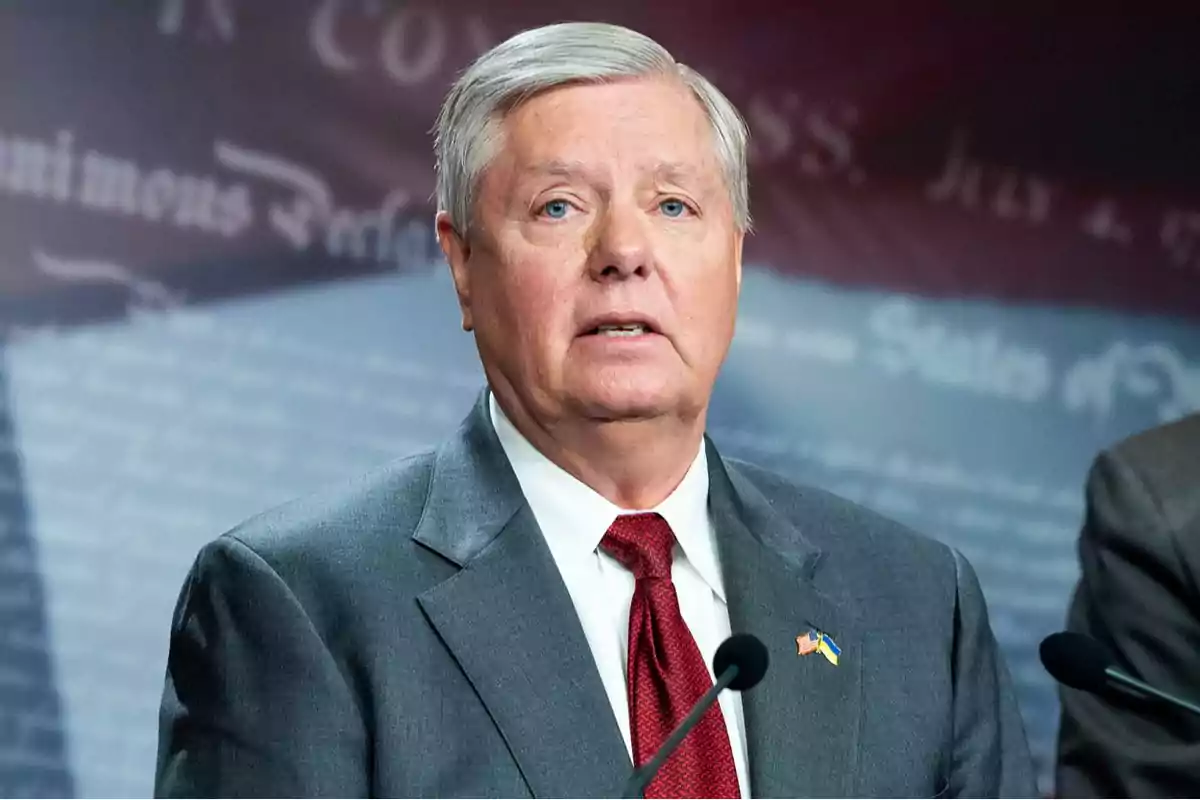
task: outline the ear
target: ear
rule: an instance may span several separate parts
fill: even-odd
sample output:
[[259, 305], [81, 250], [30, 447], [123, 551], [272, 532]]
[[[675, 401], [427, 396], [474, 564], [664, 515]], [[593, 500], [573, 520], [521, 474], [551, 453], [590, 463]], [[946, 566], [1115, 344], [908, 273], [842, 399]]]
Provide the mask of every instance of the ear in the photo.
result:
[[465, 238], [455, 229], [447, 211], [439, 211], [435, 218], [435, 229], [439, 244], [449, 267], [457, 295], [461, 313], [463, 331], [473, 331], [473, 320], [471, 310], [471, 296], [469, 272], [467, 264], [470, 257], [470, 248]]

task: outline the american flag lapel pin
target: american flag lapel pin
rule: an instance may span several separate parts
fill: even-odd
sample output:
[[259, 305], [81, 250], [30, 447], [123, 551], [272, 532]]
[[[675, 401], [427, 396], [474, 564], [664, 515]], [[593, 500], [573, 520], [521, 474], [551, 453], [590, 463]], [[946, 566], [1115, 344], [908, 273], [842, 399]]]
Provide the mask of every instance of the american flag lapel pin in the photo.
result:
[[797, 655], [802, 656], [807, 656], [817, 651], [820, 643], [820, 634], [814, 630], [809, 631], [796, 637], [797, 651]]

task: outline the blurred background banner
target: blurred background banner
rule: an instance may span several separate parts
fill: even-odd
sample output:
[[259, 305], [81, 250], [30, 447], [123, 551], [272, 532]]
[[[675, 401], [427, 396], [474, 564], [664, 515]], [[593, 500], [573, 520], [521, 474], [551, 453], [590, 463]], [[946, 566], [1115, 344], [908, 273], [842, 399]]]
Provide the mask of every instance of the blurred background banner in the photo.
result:
[[1019, 687], [1028, 730], [1047, 792], [1057, 713], [1054, 688], [1037, 663], [1036, 642], [1061, 625], [1071, 585], [1085, 469], [1097, 450], [1131, 433], [1200, 408], [1200, 22], [1184, 12], [1119, 17], [1096, 8], [1021, 13], [962, 3], [842, 4], [607, 2], [385, 2], [381, 0], [11, 0], [0, 5], [0, 333], [4, 336], [0, 447], [0, 795], [148, 796], [152, 788], [158, 705], [174, 599], [197, 548], [246, 516], [436, 442], [454, 428], [483, 385], [470, 338], [457, 329], [454, 296], [433, 238], [431, 127], [442, 93], [471, 58], [521, 28], [570, 18], [623, 22], [656, 38], [723, 88], [745, 113], [753, 133], [753, 216], [738, 335], [714, 399], [710, 433], [724, 450], [862, 502], [964, 551], [980, 572], [995, 627]]

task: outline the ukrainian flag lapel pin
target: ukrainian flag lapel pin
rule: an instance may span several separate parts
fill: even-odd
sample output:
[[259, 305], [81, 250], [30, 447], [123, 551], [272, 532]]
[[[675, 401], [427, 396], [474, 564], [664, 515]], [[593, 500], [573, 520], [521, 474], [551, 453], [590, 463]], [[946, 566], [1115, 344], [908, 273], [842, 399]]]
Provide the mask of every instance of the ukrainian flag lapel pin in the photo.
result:
[[839, 664], [840, 649], [830, 636], [820, 631], [812, 630], [796, 637], [797, 651], [798, 656], [806, 656], [819, 651], [829, 662], [835, 666]]
[[824, 633], [818, 633], [819, 640], [817, 648], [834, 667], [838, 665], [841, 652], [839, 648], [830, 636]]

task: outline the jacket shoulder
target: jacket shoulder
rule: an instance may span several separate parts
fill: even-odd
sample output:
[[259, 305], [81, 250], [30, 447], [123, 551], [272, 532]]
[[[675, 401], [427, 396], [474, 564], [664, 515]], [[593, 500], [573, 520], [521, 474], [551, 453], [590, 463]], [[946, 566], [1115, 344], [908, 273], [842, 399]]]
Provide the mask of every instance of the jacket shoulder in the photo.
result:
[[823, 550], [869, 550], [880, 555], [907, 553], [912, 557], [942, 561], [952, 557], [948, 546], [862, 505], [820, 488], [795, 482], [782, 475], [757, 465], [735, 459], [725, 459], [732, 480], [741, 493], [751, 492], [794, 526], [800, 534], [810, 539]]
[[1104, 453], [1102, 457], [1120, 462], [1144, 477], [1150, 483], [1167, 483], [1175, 475], [1194, 484], [1200, 469], [1200, 412], [1163, 425], [1133, 435], [1115, 444]]
[[431, 450], [399, 459], [360, 476], [317, 491], [255, 515], [231, 529], [207, 546], [206, 550], [228, 548], [233, 541], [249, 549], [294, 589], [301, 590], [306, 583], [316, 588], [342, 582], [348, 576], [364, 570], [412, 547], [411, 537], [425, 505], [431, 485], [435, 455]]
[[1200, 479], [1200, 414], [1193, 414], [1174, 422], [1151, 429], [1122, 440], [1098, 456], [1089, 474], [1089, 493], [1092, 503], [1133, 518], [1144, 527], [1148, 517], [1159, 517], [1168, 530], [1181, 532], [1200, 521], [1200, 495], [1194, 490]]
[[818, 588], [880, 621], [911, 624], [922, 618], [938, 628], [945, 628], [964, 588], [970, 588], [975, 580], [973, 568], [964, 556], [947, 545], [872, 510], [822, 489], [797, 483], [767, 469], [735, 460], [726, 461], [731, 480], [747, 506], [763, 508], [786, 523], [780, 527], [820, 550], [821, 565], [817, 575]]

